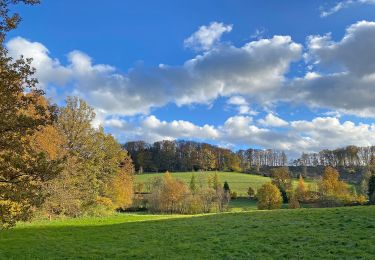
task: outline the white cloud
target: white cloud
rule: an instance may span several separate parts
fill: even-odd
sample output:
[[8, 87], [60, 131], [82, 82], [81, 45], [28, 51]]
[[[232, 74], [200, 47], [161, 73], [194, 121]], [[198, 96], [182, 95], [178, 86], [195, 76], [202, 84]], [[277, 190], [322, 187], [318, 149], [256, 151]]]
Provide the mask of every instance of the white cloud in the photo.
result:
[[191, 140], [214, 140], [218, 139], [220, 135], [218, 130], [214, 126], [208, 125], [198, 126], [188, 121], [180, 120], [174, 120], [170, 122], [160, 120], [153, 115], [138, 119], [139, 121], [132, 122], [120, 119], [121, 118], [113, 118], [105, 120], [105, 126], [111, 128], [115, 133], [119, 134], [123, 131], [128, 140], [130, 139], [135, 140], [140, 139], [152, 142], [163, 140], [188, 139]]
[[284, 127], [289, 125], [290, 124], [286, 121], [278, 117], [271, 113], [269, 113], [265, 118], [258, 120], [258, 123], [264, 126], [271, 127]]
[[[67, 93], [77, 95], [85, 99], [97, 110], [107, 115], [125, 115], [148, 114], [151, 108], [160, 107], [172, 102], [179, 106], [196, 103], [207, 104], [220, 96], [231, 96], [235, 94], [251, 95], [252, 99], [261, 102], [266, 99], [280, 87], [291, 62], [298, 60], [301, 56], [302, 46], [293, 42], [289, 36], [274, 36], [273, 38], [250, 42], [241, 47], [226, 45], [210, 50], [187, 61], [182, 66], [171, 66], [165, 65], [151, 68], [137, 67], [130, 70], [125, 74], [121, 73], [114, 67], [103, 64], [94, 64], [89, 56], [79, 51], [74, 51], [68, 54], [68, 64], [64, 66], [56, 59], [51, 58], [47, 49], [42, 44], [29, 41], [19, 37], [8, 42], [7, 46], [11, 54], [16, 58], [22, 54], [34, 58], [33, 64], [38, 72], [38, 76], [45, 85], [52, 83], [57, 89], [58, 97], [63, 97]], [[70, 89], [64, 89], [68, 81]], [[242, 107], [240, 111], [245, 112], [247, 107]]]
[[313, 71], [310, 72], [303, 78], [291, 80], [289, 87], [286, 88], [279, 94], [284, 96], [289, 102], [297, 102], [305, 104], [311, 107], [328, 108], [346, 114], [352, 114], [357, 116], [370, 117], [375, 117], [375, 93], [372, 88], [375, 84], [375, 22], [360, 21], [348, 27], [344, 36], [340, 41], [336, 42], [332, 40], [330, 35], [308, 37], [308, 51], [307, 59], [313, 66]]
[[339, 118], [329, 117], [318, 117], [310, 121], [304, 120], [287, 122], [284, 131], [279, 131], [269, 127], [260, 127], [254, 122], [252, 117], [246, 116], [234, 116], [227, 119], [223, 125], [217, 126], [208, 125], [198, 126], [188, 121], [178, 120], [174, 120], [169, 122], [160, 120], [153, 115], [131, 122], [117, 119], [106, 121], [106, 126], [111, 126], [114, 132], [121, 133], [126, 136], [126, 140], [136, 140], [141, 139], [150, 142], [164, 140], [187, 139], [192, 140], [215, 141], [230, 147], [234, 147], [238, 145], [245, 145], [249, 147], [261, 147], [285, 150], [290, 156], [297, 156], [303, 152], [317, 152], [323, 149], [332, 149], [349, 145], [367, 146], [371, 145], [375, 145], [375, 124], [354, 123], [350, 121], [340, 122]]
[[251, 109], [250, 105], [243, 96], [232, 96], [227, 100], [227, 104], [230, 105], [235, 106], [238, 111], [239, 114], [258, 115], [258, 112]]
[[338, 12], [343, 9], [344, 9], [357, 5], [373, 5], [375, 4], [375, 0], [344, 0], [346, 1], [341, 1], [337, 3], [332, 7], [328, 8], [329, 9], [322, 8], [320, 15], [322, 17], [326, 17]]
[[37, 42], [32, 42], [20, 37], [16, 37], [7, 42], [6, 46], [9, 51], [9, 55], [13, 57], [18, 58], [22, 55], [26, 58], [33, 58], [33, 66], [39, 68], [36, 75], [40, 84], [40, 87], [45, 88], [48, 83], [63, 85], [67, 83], [71, 76], [71, 71], [69, 68], [62, 66], [58, 60], [50, 58], [49, 54], [49, 50], [42, 44]]
[[222, 23], [215, 22], [211, 22], [209, 26], [201, 26], [197, 31], [192, 34], [189, 38], [185, 39], [184, 43], [185, 47], [191, 48], [197, 50], [202, 50], [206, 51], [212, 48], [220, 39], [223, 33], [230, 32], [232, 29], [232, 25], [226, 25]]

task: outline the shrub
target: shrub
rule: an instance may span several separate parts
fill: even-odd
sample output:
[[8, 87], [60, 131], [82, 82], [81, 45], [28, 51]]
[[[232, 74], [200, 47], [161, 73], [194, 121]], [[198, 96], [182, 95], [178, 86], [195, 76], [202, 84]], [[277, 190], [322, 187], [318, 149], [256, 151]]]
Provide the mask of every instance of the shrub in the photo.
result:
[[251, 199], [255, 197], [255, 192], [253, 188], [251, 187], [249, 187], [247, 193], [249, 197], [249, 199]]
[[234, 192], [230, 192], [230, 198], [233, 199], [237, 199], [238, 195], [236, 191], [232, 191]]
[[258, 191], [257, 195], [258, 201], [258, 209], [269, 209], [267, 210], [273, 209], [277, 209], [281, 207], [282, 203], [282, 199], [281, 194], [277, 186], [271, 183], [266, 183], [262, 185], [262, 186]]
[[293, 209], [300, 208], [300, 204], [298, 200], [297, 196], [294, 192], [293, 194], [291, 194], [289, 201], [288, 207], [289, 209]]
[[219, 187], [215, 190], [211, 188], [198, 189], [196, 186], [194, 193], [185, 183], [175, 179], [167, 172], [162, 178], [156, 178], [151, 185], [151, 192], [148, 205], [151, 212], [175, 213], [188, 214], [207, 213], [216, 208], [217, 211], [223, 211], [227, 209], [227, 206], [230, 199], [228, 192], [224, 192], [223, 188]]

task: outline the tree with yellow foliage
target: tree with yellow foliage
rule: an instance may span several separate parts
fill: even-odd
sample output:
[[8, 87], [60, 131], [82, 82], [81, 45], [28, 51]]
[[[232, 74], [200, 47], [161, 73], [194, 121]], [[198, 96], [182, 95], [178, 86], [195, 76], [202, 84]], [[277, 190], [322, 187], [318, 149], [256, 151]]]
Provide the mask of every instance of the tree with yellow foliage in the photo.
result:
[[308, 189], [306, 185], [302, 176], [303, 175], [300, 175], [298, 183], [295, 191], [295, 195], [298, 201], [305, 201], [307, 196]]
[[260, 189], [258, 189], [257, 196], [258, 202], [257, 207], [258, 205], [258, 209], [268, 209], [268, 210], [281, 208], [282, 202], [282, 198], [281, 193], [278, 187], [275, 185], [271, 183], [266, 183], [262, 185]]
[[319, 184], [319, 192], [324, 196], [338, 196], [347, 194], [350, 192], [349, 187], [347, 184], [339, 179], [339, 172], [331, 166], [327, 166], [324, 170], [322, 180]]
[[[8, 56], [4, 43], [6, 33], [16, 27], [21, 18], [18, 14], [10, 15], [9, 6], [16, 3], [37, 4], [38, 0], [26, 0], [10, 1], [0, 0], [0, 228], [12, 226], [19, 220], [26, 220], [31, 217], [32, 209], [43, 202], [40, 189], [43, 182], [55, 176], [59, 170], [58, 163], [48, 159], [45, 153], [36, 151], [31, 147], [30, 138], [40, 127], [51, 124], [54, 120], [54, 112], [51, 106], [44, 107], [37, 102], [44, 93], [36, 87], [37, 80], [33, 78], [35, 70], [31, 68], [31, 59], [21, 59], [15, 60]], [[30, 108], [34, 109], [34, 114], [26, 113]]]

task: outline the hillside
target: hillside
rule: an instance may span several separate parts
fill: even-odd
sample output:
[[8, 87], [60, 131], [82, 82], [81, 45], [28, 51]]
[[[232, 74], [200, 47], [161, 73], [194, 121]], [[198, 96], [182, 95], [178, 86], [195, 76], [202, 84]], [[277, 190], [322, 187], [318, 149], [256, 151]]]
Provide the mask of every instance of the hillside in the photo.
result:
[[[241, 173], [233, 172], [217, 172], [218, 175], [221, 182], [227, 181], [232, 191], [236, 191], [240, 195], [246, 195], [249, 185], [254, 189], [258, 189], [263, 184], [272, 180], [268, 177], [266, 177], [257, 175]], [[208, 176], [213, 174], [216, 172], [175, 172], [177, 173], [172, 173], [173, 177], [181, 180], [188, 184], [191, 178], [192, 174], [195, 174], [198, 183], [203, 183], [201, 184], [206, 185]], [[162, 176], [164, 173], [146, 173], [144, 174], [136, 175], [135, 181], [138, 183], [142, 182], [146, 184], [148, 182], [152, 180], [153, 178]], [[315, 189], [317, 183], [307, 181], [307, 183], [312, 185], [312, 189]], [[294, 184], [298, 181], [294, 180]]]
[[366, 207], [355, 207], [320, 209], [281, 210], [201, 215], [195, 217], [174, 215], [132, 215], [120, 214], [113, 217], [73, 219], [48, 222], [35, 222], [31, 224], [21, 224], [14, 229], [0, 232], [0, 259], [49, 258], [160, 258], [164, 259], [171, 258], [187, 259], [206, 258], [330, 258], [356, 258], [371, 259], [375, 254], [375, 225], [372, 220], [375, 213], [375, 205]]

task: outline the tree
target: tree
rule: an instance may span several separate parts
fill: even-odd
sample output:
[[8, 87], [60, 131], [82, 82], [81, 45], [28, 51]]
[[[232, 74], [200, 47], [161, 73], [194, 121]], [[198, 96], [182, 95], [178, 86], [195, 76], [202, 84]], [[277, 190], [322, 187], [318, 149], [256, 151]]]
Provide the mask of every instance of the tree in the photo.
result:
[[154, 212], [177, 213], [184, 213], [184, 200], [189, 194], [189, 189], [184, 183], [179, 180], [174, 179], [172, 175], [167, 171], [162, 178], [156, 178], [152, 186], [150, 201], [150, 210]]
[[249, 199], [250, 199], [254, 198], [255, 194], [255, 192], [253, 188], [251, 187], [249, 187], [247, 193], [249, 197]]
[[18, 14], [9, 15], [9, 5], [18, 3], [35, 4], [39, 2], [35, 0], [0, 0], [0, 7], [0, 128], [0, 228], [14, 225], [16, 221], [30, 219], [32, 208], [41, 204], [43, 199], [40, 189], [43, 182], [54, 177], [59, 172], [58, 161], [50, 160], [44, 152], [35, 151], [31, 144], [31, 136], [41, 127], [51, 124], [55, 118], [55, 111], [54, 106], [44, 106], [39, 103], [41, 97], [44, 93], [36, 88], [37, 80], [32, 77], [35, 71], [31, 66], [31, 59], [22, 59], [14, 60], [8, 56], [7, 51], [4, 46], [4, 39], [7, 32], [15, 28], [21, 19]]
[[194, 195], [197, 191], [198, 187], [196, 183], [195, 175], [193, 174], [192, 173], [191, 179], [189, 185], [190, 190]]
[[308, 191], [307, 186], [306, 186], [303, 178], [302, 175], [300, 175], [297, 187], [296, 188], [295, 195], [298, 201], [303, 201], [307, 198], [306, 197]]
[[281, 194], [279, 188], [275, 185], [271, 183], [266, 183], [262, 185], [262, 187], [258, 190], [257, 194], [258, 202], [258, 209], [268, 209], [268, 210], [281, 208], [282, 203], [282, 199]]
[[214, 175], [213, 174], [212, 183], [212, 187], [214, 190], [218, 190], [219, 189], [221, 185], [219, 177], [216, 171]]
[[286, 203], [288, 202], [288, 198], [287, 194], [292, 190], [292, 179], [290, 175], [288, 167], [278, 167], [280, 168], [275, 168], [271, 169], [271, 173], [272, 183], [278, 187], [281, 193], [283, 198], [283, 202]]
[[371, 204], [375, 204], [375, 174], [374, 174], [370, 177], [368, 185], [368, 193], [369, 199]]
[[71, 216], [78, 216], [98, 206], [104, 206], [109, 209], [112, 208], [125, 208], [130, 205], [133, 195], [133, 177], [132, 175], [134, 171], [132, 162], [126, 151], [124, 151], [119, 143], [110, 135], [105, 134], [103, 128], [95, 129], [91, 126], [95, 116], [92, 108], [84, 101], [74, 97], [69, 97], [66, 101], [66, 106], [61, 108], [58, 117], [57, 124], [57, 128], [63, 138], [64, 142], [63, 146], [66, 153], [64, 168], [63, 172], [54, 179], [44, 185], [44, 192], [48, 197], [44, 205], [44, 209], [50, 214], [61, 214]]
[[366, 195], [368, 195], [369, 192], [368, 188], [369, 184], [369, 181], [372, 175], [371, 171], [368, 169], [367, 168], [363, 174], [360, 184], [360, 190], [361, 194]]
[[292, 193], [290, 196], [289, 204], [288, 205], [289, 209], [293, 209], [300, 208], [300, 204], [298, 199], [295, 193]]
[[328, 166], [324, 169], [322, 181], [319, 184], [319, 189], [320, 193], [324, 196], [338, 196], [345, 195], [349, 193], [349, 186], [345, 183], [344, 182], [339, 180], [339, 174], [337, 170], [332, 167]]
[[230, 192], [230, 188], [228, 183], [229, 182], [225, 181], [223, 187], [224, 191], [226, 192]]

